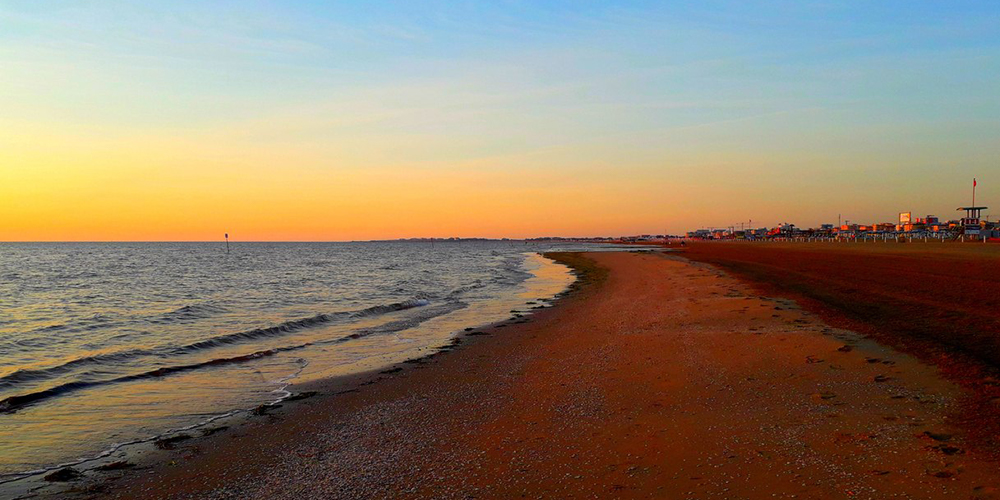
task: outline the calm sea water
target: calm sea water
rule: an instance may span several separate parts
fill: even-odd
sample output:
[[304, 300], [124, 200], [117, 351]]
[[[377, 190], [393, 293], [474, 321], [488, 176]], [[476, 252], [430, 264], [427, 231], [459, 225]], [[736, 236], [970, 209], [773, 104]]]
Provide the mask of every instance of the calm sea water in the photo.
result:
[[90, 458], [129, 443], [146, 440], [171, 430], [200, 425], [215, 417], [281, 399], [288, 384], [369, 369], [421, 355], [445, 343], [460, 329], [504, 319], [527, 303], [553, 297], [573, 280], [567, 269], [536, 254], [556, 246], [515, 242], [365, 243], [235, 243], [230, 254], [218, 243], [132, 243], [0, 244], [0, 481], [11, 481], [19, 473]]

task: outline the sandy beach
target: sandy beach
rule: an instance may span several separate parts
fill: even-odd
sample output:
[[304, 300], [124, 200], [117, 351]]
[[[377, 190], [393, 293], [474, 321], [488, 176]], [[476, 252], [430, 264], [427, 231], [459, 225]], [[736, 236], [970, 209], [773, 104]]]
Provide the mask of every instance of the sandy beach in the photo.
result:
[[711, 266], [670, 254], [619, 252], [553, 255], [582, 275], [572, 291], [552, 308], [462, 337], [452, 350], [386, 370], [294, 389], [304, 397], [211, 436], [179, 442], [153, 467], [98, 473], [77, 489], [87, 495], [120, 498], [951, 498], [994, 498], [1000, 483], [992, 456], [957, 418], [977, 396], [974, 388], [954, 380], [915, 352], [897, 350], [831, 323], [832, 313], [811, 314], [794, 301]]
[[972, 391], [961, 403], [965, 407], [951, 416], [952, 421], [968, 430], [981, 451], [1000, 458], [1000, 321], [996, 313], [1000, 306], [1000, 244], [889, 243], [819, 243], [692, 244], [684, 253], [687, 258], [711, 264], [753, 284], [755, 291], [764, 295], [790, 298], [803, 307], [816, 313], [828, 324], [865, 334], [881, 343], [901, 350], [939, 368], [944, 376]]
[[1000, 2], [509, 1], [103, 2], [0, 1], [0, 129], [0, 496], [0, 500], [362, 499], [1000, 499], [1000, 98]]

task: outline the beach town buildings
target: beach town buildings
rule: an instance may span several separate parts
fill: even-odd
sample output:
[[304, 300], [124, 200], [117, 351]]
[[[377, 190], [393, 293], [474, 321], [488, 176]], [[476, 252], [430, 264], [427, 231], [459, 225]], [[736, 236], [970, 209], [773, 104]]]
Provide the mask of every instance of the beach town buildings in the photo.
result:
[[749, 228], [737, 230], [735, 225], [725, 229], [709, 228], [687, 232], [686, 237], [690, 239], [717, 240], [834, 240], [838, 241], [865, 240], [871, 241], [886, 240], [940, 240], [981, 241], [1000, 240], [1000, 222], [990, 221], [981, 214], [989, 207], [975, 205], [975, 194], [973, 190], [973, 206], [961, 207], [956, 210], [966, 212], [965, 217], [955, 220], [942, 221], [937, 215], [928, 215], [922, 218], [912, 218], [912, 212], [900, 212], [898, 223], [880, 222], [869, 224], [847, 222], [836, 224], [823, 224], [816, 228], [799, 228], [789, 223], [783, 223], [773, 227]]
[[847, 223], [838, 225], [823, 224], [816, 228], [801, 228], [789, 223], [783, 223], [773, 227], [766, 227], [737, 230], [733, 228], [723, 229], [712, 228], [690, 231], [685, 236], [690, 239], [711, 240], [883, 240], [911, 239], [937, 240], [1000, 239], [1000, 222], [991, 222], [982, 218], [981, 213], [987, 207], [964, 207], [959, 210], [966, 210], [966, 216], [958, 220], [941, 221], [939, 217], [931, 215], [921, 218], [907, 218], [898, 223], [880, 222], [870, 224], [856, 223]]

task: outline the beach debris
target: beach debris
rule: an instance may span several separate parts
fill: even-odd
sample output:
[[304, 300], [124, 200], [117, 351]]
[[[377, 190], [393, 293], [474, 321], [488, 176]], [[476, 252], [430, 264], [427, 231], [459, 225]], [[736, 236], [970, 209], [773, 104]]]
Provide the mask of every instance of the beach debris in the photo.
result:
[[808, 364], [823, 363], [824, 361], [823, 359], [819, 359], [814, 355], [808, 355], [806, 358], [806, 363]]
[[931, 465], [926, 468], [927, 474], [938, 478], [945, 479], [949, 479], [957, 475], [957, 472], [944, 468], [940, 468], [937, 466]]
[[187, 440], [192, 438], [192, 436], [184, 434], [177, 435], [165, 438], [161, 438], [154, 441], [154, 444], [157, 448], [165, 450], [171, 450], [175, 448], [176, 443]]
[[883, 375], [878, 375], [873, 378], [874, 381], [879, 383], [884, 382], [885, 382], [892, 379], [890, 377]]
[[268, 415], [270, 411], [281, 407], [283, 405], [277, 404], [261, 404], [250, 411], [251, 415], [258, 416]]
[[837, 350], [841, 352], [851, 352], [853, 349], [853, 347], [849, 345], [844, 345], [840, 347]]
[[937, 433], [929, 431], [923, 431], [923, 435], [932, 439], [936, 441], [948, 441], [952, 439], [952, 435], [944, 433]]
[[127, 461], [121, 460], [99, 466], [94, 469], [100, 471], [113, 471], [122, 470], [134, 467], [136, 465]]
[[965, 453], [962, 449], [954, 446], [943, 444], [938, 445], [930, 446], [926, 449], [937, 451], [942, 453], [945, 455], [951, 456]]
[[860, 433], [838, 432], [833, 440], [839, 444], [863, 444], [871, 441], [879, 437], [875, 434], [865, 433]]
[[205, 436], [213, 435], [213, 434], [227, 430], [230, 427], [226, 426], [222, 426], [218, 427], [208, 428], [202, 430], [202, 435]]
[[823, 392], [815, 393], [811, 396], [815, 399], [820, 400], [830, 400], [836, 398], [837, 396], [835, 393], [827, 391]]
[[46, 481], [51, 482], [65, 482], [79, 479], [83, 475], [78, 471], [70, 467], [66, 467], [58, 470], [47, 475], [42, 478]]
[[285, 398], [285, 401], [295, 401], [310, 398], [317, 395], [319, 393], [316, 391], [302, 391], [304, 392], [297, 393]]

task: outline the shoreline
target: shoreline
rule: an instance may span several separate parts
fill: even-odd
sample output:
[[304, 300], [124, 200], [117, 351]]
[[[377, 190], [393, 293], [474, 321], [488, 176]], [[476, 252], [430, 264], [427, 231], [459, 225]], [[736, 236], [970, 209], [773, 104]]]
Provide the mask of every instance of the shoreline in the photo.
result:
[[[534, 297], [516, 311], [511, 318], [453, 331], [443, 345], [427, 347], [425, 353], [412, 358], [395, 356], [397, 360], [387, 362], [374, 359], [360, 362], [361, 370], [342, 374], [327, 375], [300, 383], [293, 374], [283, 387], [275, 390], [275, 399], [252, 407], [240, 408], [212, 415], [202, 421], [182, 427], [166, 430], [156, 435], [114, 445], [91, 456], [70, 460], [42, 469], [10, 474], [10, 478], [0, 485], [0, 497], [9, 498], [61, 495], [67, 493], [84, 493], [95, 490], [94, 476], [156, 468], [175, 459], [175, 450], [194, 443], [209, 446], [215, 435], [253, 422], [257, 417], [287, 412], [296, 406], [299, 401], [309, 398], [325, 389], [341, 386], [353, 386], [379, 379], [387, 373], [422, 362], [455, 348], [474, 331], [517, 322], [522, 318], [549, 307], [570, 289], [577, 280], [572, 269], [566, 268], [565, 273], [572, 277], [565, 289], [551, 297], [544, 294]], [[529, 252], [549, 261], [551, 266], [562, 267], [559, 263], [545, 258], [543, 252]], [[49, 481], [45, 477], [62, 474], [60, 479]]]
[[[353, 497], [505, 497], [518, 493], [539, 498], [592, 491], [618, 496], [677, 494], [757, 497], [886, 492], [887, 485], [927, 497], [946, 497], [962, 491], [988, 498], [997, 485], [989, 483], [992, 464], [966, 445], [964, 434], [948, 425], [945, 416], [963, 390], [938, 376], [936, 369], [854, 333], [830, 327], [792, 301], [758, 296], [745, 284], [701, 263], [648, 251], [604, 254], [564, 254], [581, 276], [556, 304], [531, 316], [467, 332], [451, 348], [392, 368], [293, 388], [296, 394], [314, 390], [319, 393], [256, 417], [243, 426], [176, 446], [174, 461], [81, 484], [77, 493], [122, 498], [300, 496]], [[761, 426], [774, 426], [775, 434], [760, 434]], [[810, 446], [800, 450], [792, 436]]]
[[[123, 469], [124, 475], [94, 478], [58, 493], [74, 495], [80, 498], [110, 494], [115, 498], [148, 498], [152, 495], [169, 496], [183, 495], [189, 488], [193, 491], [203, 490], [209, 485], [223, 486], [226, 475], [214, 469], [208, 474], [191, 470], [204, 467], [200, 462], [187, 469], [174, 470], [177, 456], [218, 464], [231, 454], [244, 453], [268, 455], [273, 448], [281, 448], [285, 437], [269, 432], [273, 426], [284, 427], [282, 419], [297, 416], [293, 431], [309, 426], [314, 418], [322, 418], [328, 415], [317, 415], [312, 405], [335, 402], [339, 397], [356, 393], [363, 388], [377, 384], [390, 384], [407, 370], [420, 369], [450, 353], [480, 342], [485, 337], [503, 333], [505, 329], [526, 323], [557, 308], [562, 303], [604, 278], [603, 270], [588, 264], [579, 252], [545, 252], [542, 256], [567, 267], [575, 279], [566, 288], [551, 299], [551, 305], [533, 306], [530, 311], [521, 311], [510, 318], [460, 332], [448, 343], [423, 356], [360, 372], [315, 380], [286, 386], [291, 395], [273, 405], [262, 405], [257, 409], [232, 416], [239, 420], [213, 429], [209, 434], [186, 439], [173, 446], [157, 450], [145, 450], [145, 458], [134, 457], [136, 466]], [[152, 478], [149, 482], [170, 482], [175, 477], [195, 478], [197, 484], [172, 492], [154, 491], [143, 485], [148, 477], [137, 477], [141, 471]], [[267, 465], [266, 460], [256, 460], [241, 472], [262, 471]], [[112, 485], [122, 479], [139, 481], [140, 486], [130, 485], [123, 490], [115, 490]], [[183, 447], [193, 445], [200, 449], [196, 454], [183, 454]], [[202, 448], [213, 449], [202, 455]], [[249, 436], [254, 439], [240, 439]]]
[[[457, 331], [445, 345], [430, 348], [427, 354], [351, 373], [330, 376], [304, 382], [291, 381], [282, 391], [288, 393], [272, 402], [215, 415], [200, 423], [183, 428], [166, 431], [154, 437], [118, 445], [93, 457], [67, 462], [8, 482], [6, 491], [15, 498], [41, 496], [59, 496], [67, 494], [85, 497], [104, 491], [109, 479], [114, 482], [122, 478], [121, 473], [133, 478], [139, 470], [145, 472], [165, 470], [178, 458], [177, 450], [193, 445], [210, 448], [234, 431], [256, 432], [261, 423], [259, 417], [268, 417], [266, 426], [274, 423], [276, 419], [298, 411], [303, 402], [353, 392], [359, 388], [379, 382], [402, 370], [426, 363], [482, 336], [496, 333], [499, 329], [526, 322], [533, 316], [555, 307], [558, 302], [579, 289], [581, 282], [587, 279], [579, 270], [549, 256], [549, 254], [566, 254], [570, 252], [536, 252], [556, 265], [566, 265], [567, 271], [573, 278], [564, 290], [547, 299], [533, 299], [520, 310], [512, 311], [510, 318]], [[43, 477], [67, 469], [80, 470], [80, 476], [68, 472], [69, 481], [45, 481]]]

